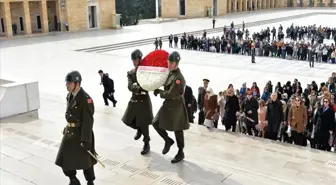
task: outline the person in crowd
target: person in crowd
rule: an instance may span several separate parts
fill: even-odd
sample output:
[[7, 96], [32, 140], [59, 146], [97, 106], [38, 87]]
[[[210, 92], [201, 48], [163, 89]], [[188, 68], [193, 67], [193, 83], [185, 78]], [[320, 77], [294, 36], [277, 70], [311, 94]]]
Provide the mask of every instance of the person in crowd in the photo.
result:
[[187, 110], [189, 123], [194, 123], [194, 115], [193, 115], [195, 111], [193, 105], [195, 100], [194, 99], [192, 88], [190, 86], [186, 85], [185, 90], [184, 97], [185, 103]]
[[225, 110], [226, 98], [227, 92], [226, 90], [224, 91], [219, 93], [218, 102], [219, 109], [220, 119], [222, 123], [223, 126], [224, 124], [224, 120]]
[[206, 91], [207, 95], [207, 99], [205, 106], [205, 120], [204, 125], [208, 128], [213, 128], [213, 127], [217, 128], [218, 124], [219, 114], [218, 97], [213, 91], [211, 87], [208, 87]]
[[290, 108], [288, 114], [288, 127], [290, 127], [291, 133], [291, 137], [294, 142], [294, 144], [298, 145], [303, 146], [304, 141], [303, 140], [305, 139], [304, 132], [306, 128], [307, 122], [307, 110], [301, 98], [302, 97], [297, 96], [295, 99], [295, 101]]
[[284, 119], [284, 117], [282, 107], [282, 103], [278, 100], [277, 99], [277, 93], [272, 93], [271, 97], [271, 101], [269, 102], [267, 106], [266, 119], [268, 126], [267, 134], [267, 138], [273, 140], [277, 140], [278, 133], [280, 128], [280, 124], [283, 123]]
[[241, 110], [245, 115], [247, 119], [246, 121], [247, 131], [248, 135], [252, 135], [252, 129], [254, 133], [253, 135], [256, 136], [258, 136], [258, 129], [257, 131], [256, 126], [258, 123], [258, 111], [259, 105], [257, 100], [253, 97], [252, 92], [249, 88], [246, 93], [247, 93], [247, 97], [245, 99], [242, 104]]
[[267, 128], [266, 117], [266, 113], [267, 109], [265, 101], [261, 99], [262, 100], [259, 100], [258, 117], [258, 124], [257, 128], [259, 128], [259, 136], [263, 138], [265, 138], [265, 136]]
[[203, 125], [205, 118], [204, 106], [205, 104], [207, 93], [206, 95], [206, 90], [208, 87], [210, 80], [206, 79], [203, 79], [203, 86], [199, 87], [198, 90], [198, 100], [197, 98], [198, 107], [199, 111], [198, 122], [199, 125]]
[[335, 130], [335, 112], [332, 108], [331, 106], [331, 102], [329, 98], [324, 97], [322, 100], [323, 100], [323, 104], [321, 106], [317, 111], [315, 119], [315, 125], [317, 144], [318, 149], [323, 150], [330, 151], [331, 149], [331, 145], [330, 147], [329, 142], [330, 136], [334, 134], [333, 133]]
[[225, 130], [228, 131], [232, 128], [232, 132], [235, 132], [236, 128], [237, 118], [237, 116], [239, 113], [240, 108], [239, 103], [238, 97], [235, 95], [234, 94], [234, 90], [232, 86], [231, 88], [229, 84], [229, 88], [230, 87], [227, 91], [227, 100], [225, 106], [225, 117], [224, 115]]

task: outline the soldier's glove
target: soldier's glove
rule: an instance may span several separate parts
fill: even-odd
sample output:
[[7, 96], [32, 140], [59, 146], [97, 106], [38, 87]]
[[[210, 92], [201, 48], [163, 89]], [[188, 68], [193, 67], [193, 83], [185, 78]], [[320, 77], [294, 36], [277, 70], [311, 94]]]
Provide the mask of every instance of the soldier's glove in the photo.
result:
[[91, 150], [91, 143], [87, 142], [82, 142], [81, 145], [85, 150]]
[[159, 89], [155, 89], [157, 90], [154, 90], [154, 95], [156, 96], [162, 92], [164, 90]]

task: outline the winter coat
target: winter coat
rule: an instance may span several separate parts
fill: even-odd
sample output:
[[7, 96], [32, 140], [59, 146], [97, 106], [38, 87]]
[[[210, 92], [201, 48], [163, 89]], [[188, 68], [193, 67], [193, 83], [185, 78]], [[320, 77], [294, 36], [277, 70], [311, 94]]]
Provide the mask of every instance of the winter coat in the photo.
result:
[[292, 130], [294, 130], [298, 133], [303, 133], [305, 130], [307, 122], [307, 110], [306, 108], [303, 104], [298, 107], [296, 105], [292, 105], [289, 110], [288, 115], [288, 122], [290, 125]]
[[266, 120], [268, 123], [268, 132], [278, 132], [280, 127], [281, 122], [285, 121], [284, 120], [284, 115], [282, 105], [282, 103], [278, 100], [274, 101], [270, 101], [267, 106], [266, 119]]

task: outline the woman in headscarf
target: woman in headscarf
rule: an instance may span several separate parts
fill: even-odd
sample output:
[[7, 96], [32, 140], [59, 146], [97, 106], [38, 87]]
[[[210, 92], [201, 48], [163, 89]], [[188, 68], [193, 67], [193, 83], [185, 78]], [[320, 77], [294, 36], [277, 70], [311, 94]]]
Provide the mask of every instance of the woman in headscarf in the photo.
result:
[[208, 101], [206, 101], [205, 108], [205, 120], [204, 124], [207, 128], [211, 128], [213, 127], [217, 128], [218, 122], [219, 108], [217, 98], [218, 97], [213, 91], [211, 87], [209, 87], [206, 89], [207, 97]]

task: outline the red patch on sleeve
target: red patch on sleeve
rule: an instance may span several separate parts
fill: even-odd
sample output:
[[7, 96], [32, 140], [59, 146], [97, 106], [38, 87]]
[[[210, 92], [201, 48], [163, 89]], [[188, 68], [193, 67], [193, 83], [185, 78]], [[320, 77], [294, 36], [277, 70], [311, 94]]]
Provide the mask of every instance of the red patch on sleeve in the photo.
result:
[[88, 104], [94, 103], [93, 102], [93, 100], [91, 99], [89, 99], [87, 100]]
[[180, 84], [180, 80], [176, 80], [175, 83], [179, 85]]

